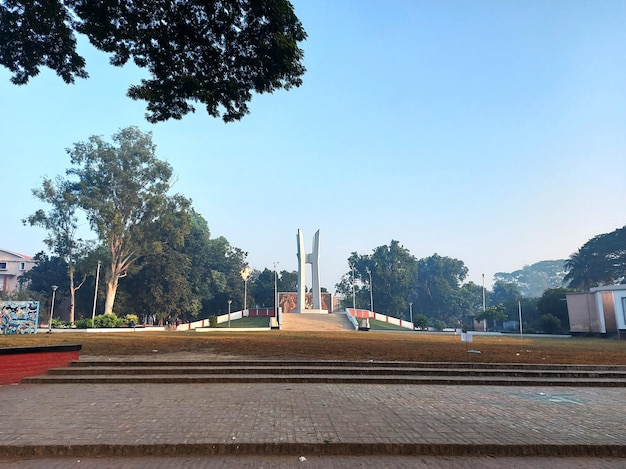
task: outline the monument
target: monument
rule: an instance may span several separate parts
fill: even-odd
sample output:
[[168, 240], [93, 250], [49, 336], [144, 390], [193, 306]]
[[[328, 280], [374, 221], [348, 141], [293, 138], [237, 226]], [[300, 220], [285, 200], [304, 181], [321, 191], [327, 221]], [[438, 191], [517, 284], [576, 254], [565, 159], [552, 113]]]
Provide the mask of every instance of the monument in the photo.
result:
[[[298, 277], [297, 304], [294, 313], [328, 313], [328, 311], [322, 308], [320, 280], [319, 265], [319, 230], [314, 234], [312, 252], [307, 254], [304, 247], [303, 232], [298, 228], [297, 237]], [[312, 270], [312, 308], [306, 308], [306, 296], [305, 292], [306, 272], [306, 263], [311, 264]]]

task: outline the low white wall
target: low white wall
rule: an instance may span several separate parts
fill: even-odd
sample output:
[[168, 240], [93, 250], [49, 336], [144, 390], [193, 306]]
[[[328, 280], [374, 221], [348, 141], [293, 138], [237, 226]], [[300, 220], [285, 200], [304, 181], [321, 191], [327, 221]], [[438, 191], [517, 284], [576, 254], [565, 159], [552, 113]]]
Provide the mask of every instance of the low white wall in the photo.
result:
[[[166, 327], [156, 326], [154, 327], [139, 327], [133, 328], [129, 327], [111, 328], [88, 328], [84, 329], [78, 328], [53, 328], [51, 332], [54, 333], [98, 333], [104, 332], [105, 333], [144, 332], [164, 331]], [[39, 328], [37, 333], [47, 333], [49, 332], [47, 328]]]
[[264, 328], [242, 328], [238, 327], [228, 328], [198, 328], [195, 329], [196, 332], [213, 332], [217, 333], [224, 332], [238, 332], [261, 331], [267, 331], [272, 329], [269, 326]]

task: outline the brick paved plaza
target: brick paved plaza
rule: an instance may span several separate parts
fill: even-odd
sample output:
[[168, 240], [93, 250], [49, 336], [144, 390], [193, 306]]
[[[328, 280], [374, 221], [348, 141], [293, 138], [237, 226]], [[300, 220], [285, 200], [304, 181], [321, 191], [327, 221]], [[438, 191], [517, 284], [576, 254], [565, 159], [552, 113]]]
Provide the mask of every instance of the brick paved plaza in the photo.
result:
[[[626, 388], [525, 387], [467, 386], [242, 383], [238, 384], [91, 384], [17, 385], [0, 387], [0, 460], [4, 466], [29, 467], [83, 461], [82, 467], [116, 467], [121, 460], [128, 467], [180, 467], [186, 460], [190, 467], [245, 467], [250, 460], [253, 467], [300, 467], [319, 458], [314, 467], [364, 467], [385, 460], [392, 467], [414, 467], [418, 461], [431, 461], [430, 467], [488, 467], [513, 455], [547, 456], [539, 459], [512, 458], [517, 467], [560, 467], [555, 460], [590, 467], [625, 467], [626, 458]], [[107, 459], [95, 459], [91, 457], [127, 456], [108, 466]], [[587, 456], [554, 460], [553, 456]], [[72, 459], [48, 459], [65, 454]], [[44, 459], [23, 461], [35, 455]], [[307, 461], [297, 460], [301, 452]]]

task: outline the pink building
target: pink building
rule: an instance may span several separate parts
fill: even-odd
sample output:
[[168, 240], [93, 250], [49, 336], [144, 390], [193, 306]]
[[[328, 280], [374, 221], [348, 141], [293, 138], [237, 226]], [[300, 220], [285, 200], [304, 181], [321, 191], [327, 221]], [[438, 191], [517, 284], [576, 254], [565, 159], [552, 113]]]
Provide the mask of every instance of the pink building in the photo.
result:
[[6, 250], [0, 249], [0, 290], [3, 293], [9, 293], [18, 289], [18, 277], [20, 276], [35, 266], [35, 262], [32, 257]]
[[593, 288], [589, 293], [573, 293], [566, 294], [571, 334], [599, 334], [626, 338], [626, 285], [613, 285]]

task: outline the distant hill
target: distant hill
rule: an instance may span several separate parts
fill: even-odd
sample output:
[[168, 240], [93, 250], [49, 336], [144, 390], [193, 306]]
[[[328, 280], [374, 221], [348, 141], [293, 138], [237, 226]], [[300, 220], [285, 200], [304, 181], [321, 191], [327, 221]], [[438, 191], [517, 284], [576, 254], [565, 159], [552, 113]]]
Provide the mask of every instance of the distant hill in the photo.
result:
[[494, 280], [503, 282], [516, 284], [522, 294], [526, 297], [540, 297], [546, 289], [563, 287], [563, 279], [566, 274], [564, 267], [566, 260], [545, 260], [534, 264], [525, 266], [521, 269], [510, 273], [499, 272], [494, 275]]

